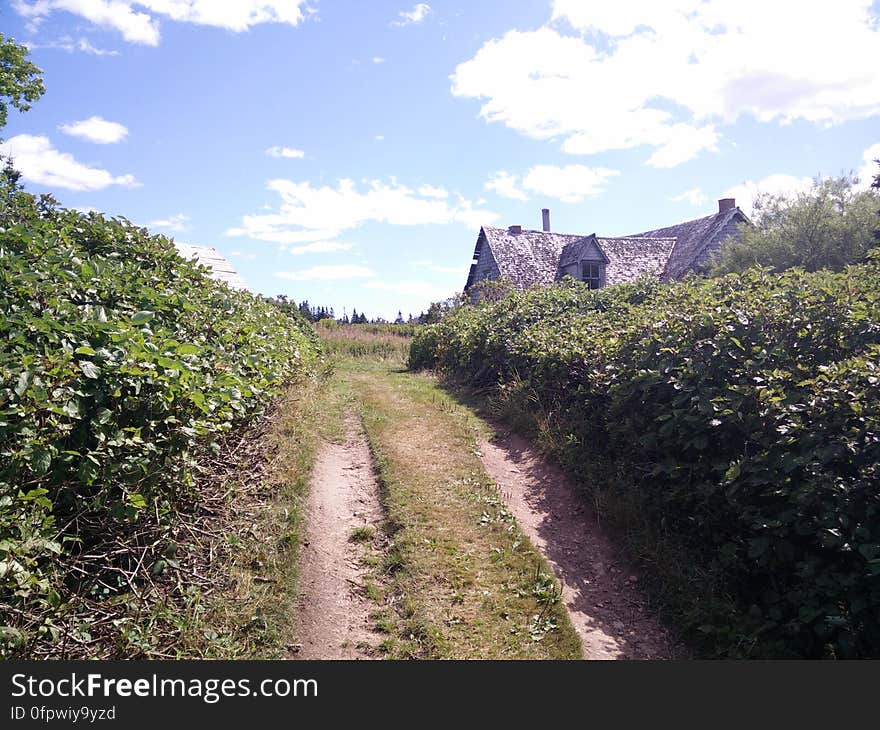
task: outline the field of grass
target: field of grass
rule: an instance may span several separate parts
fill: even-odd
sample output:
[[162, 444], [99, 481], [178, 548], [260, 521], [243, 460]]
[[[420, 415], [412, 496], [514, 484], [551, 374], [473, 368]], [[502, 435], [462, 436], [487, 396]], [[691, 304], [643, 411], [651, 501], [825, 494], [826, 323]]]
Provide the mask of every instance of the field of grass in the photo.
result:
[[339, 324], [332, 320], [323, 320], [317, 323], [317, 328], [326, 351], [330, 354], [343, 358], [372, 358], [389, 361], [405, 361], [409, 351], [409, 342], [415, 328], [407, 325], [390, 325], [368, 324], [351, 325]]

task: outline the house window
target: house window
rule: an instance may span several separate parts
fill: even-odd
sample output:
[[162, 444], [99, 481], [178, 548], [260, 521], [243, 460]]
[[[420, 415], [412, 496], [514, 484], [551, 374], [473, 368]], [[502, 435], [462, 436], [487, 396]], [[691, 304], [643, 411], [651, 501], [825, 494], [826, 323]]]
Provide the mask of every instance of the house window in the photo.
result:
[[587, 283], [590, 289], [598, 289], [602, 287], [603, 272], [602, 262], [596, 261], [583, 261], [581, 264], [581, 277], [583, 281]]

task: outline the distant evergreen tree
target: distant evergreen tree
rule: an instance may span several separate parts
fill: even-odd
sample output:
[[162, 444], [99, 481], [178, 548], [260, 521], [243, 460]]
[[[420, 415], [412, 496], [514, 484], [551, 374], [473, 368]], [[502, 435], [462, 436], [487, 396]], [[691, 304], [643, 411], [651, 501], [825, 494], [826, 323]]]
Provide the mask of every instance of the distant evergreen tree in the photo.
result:
[[303, 300], [299, 306], [299, 310], [303, 317], [309, 321], [313, 321], [312, 314], [307, 300]]
[[403, 313], [399, 310], [396, 318], [394, 322], [397, 325], [404, 324], [404, 320], [402, 314]]

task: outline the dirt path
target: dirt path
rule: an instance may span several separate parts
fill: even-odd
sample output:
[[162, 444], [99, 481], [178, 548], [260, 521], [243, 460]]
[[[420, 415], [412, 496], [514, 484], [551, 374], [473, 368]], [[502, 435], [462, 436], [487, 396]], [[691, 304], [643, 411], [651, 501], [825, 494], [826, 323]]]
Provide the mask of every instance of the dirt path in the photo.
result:
[[326, 443], [319, 452], [314, 466], [306, 512], [306, 538], [303, 544], [300, 574], [299, 621], [298, 635], [302, 647], [291, 656], [304, 659], [371, 659], [379, 639], [370, 629], [369, 615], [373, 607], [363, 592], [363, 580], [367, 570], [362, 561], [369, 547], [351, 540], [353, 529], [368, 526], [378, 535], [382, 517], [382, 511], [368, 447], [357, 420], [349, 413], [345, 420], [345, 443]]
[[585, 659], [666, 658], [673, 656], [672, 643], [666, 631], [646, 610], [646, 602], [638, 588], [637, 577], [626, 571], [611, 543], [603, 534], [583, 498], [560, 470], [542, 459], [525, 440], [515, 435], [490, 441], [482, 440], [480, 447], [486, 471], [497, 484], [521, 528], [551, 564], [563, 587], [563, 597], [576, 630], [582, 641]]

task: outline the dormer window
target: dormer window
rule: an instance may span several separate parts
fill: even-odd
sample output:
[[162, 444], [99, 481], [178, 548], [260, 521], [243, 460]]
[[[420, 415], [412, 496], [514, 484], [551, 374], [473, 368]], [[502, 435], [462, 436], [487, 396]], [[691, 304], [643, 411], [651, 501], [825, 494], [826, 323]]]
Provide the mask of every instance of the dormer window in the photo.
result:
[[603, 263], [600, 261], [583, 261], [581, 264], [581, 279], [588, 284], [589, 289], [598, 289], [603, 287]]

